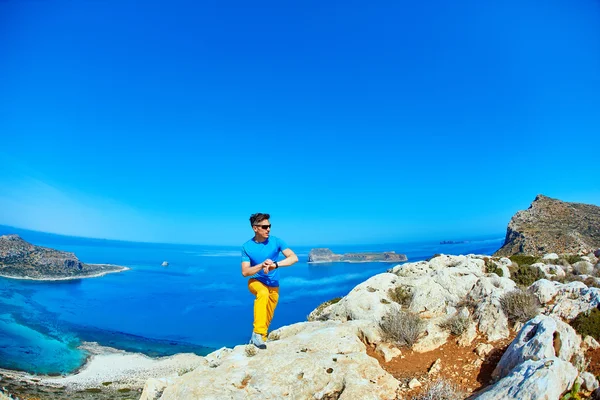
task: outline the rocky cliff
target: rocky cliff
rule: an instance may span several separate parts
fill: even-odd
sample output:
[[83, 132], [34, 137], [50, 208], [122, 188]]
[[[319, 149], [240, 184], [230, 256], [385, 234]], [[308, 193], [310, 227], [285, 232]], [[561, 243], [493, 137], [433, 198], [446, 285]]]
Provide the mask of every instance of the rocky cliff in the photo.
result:
[[0, 275], [6, 277], [36, 279], [63, 279], [95, 276], [111, 272], [118, 272], [127, 268], [121, 266], [98, 264], [86, 264], [81, 262], [74, 253], [56, 250], [30, 244], [17, 235], [2, 235], [0, 239]]
[[538, 195], [528, 209], [517, 212], [512, 218], [508, 225], [505, 243], [494, 255], [501, 256], [507, 256], [519, 253], [535, 255], [542, 255], [546, 253], [571, 254], [583, 254], [600, 247], [600, 207], [594, 205], [564, 202], [541, 195]]
[[400, 262], [407, 261], [406, 255], [393, 252], [395, 251], [385, 252], [360, 252], [354, 253], [336, 254], [327, 248], [317, 248], [310, 251], [308, 257], [308, 262], [311, 263], [336, 262]]

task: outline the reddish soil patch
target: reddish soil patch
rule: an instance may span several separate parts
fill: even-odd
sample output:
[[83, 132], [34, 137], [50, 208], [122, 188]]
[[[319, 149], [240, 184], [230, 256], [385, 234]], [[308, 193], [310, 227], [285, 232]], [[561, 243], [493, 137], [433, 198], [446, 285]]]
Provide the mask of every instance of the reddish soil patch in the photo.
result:
[[[383, 368], [401, 382], [402, 386], [406, 388], [411, 379], [417, 378], [423, 386], [414, 390], [404, 389], [404, 393], [413, 396], [427, 389], [427, 384], [441, 378], [446, 379], [468, 395], [489, 385], [491, 378], [491, 374], [510, 343], [516, 334], [512, 333], [510, 338], [491, 343], [495, 350], [483, 358], [478, 356], [475, 352], [476, 345], [487, 342], [481, 339], [477, 339], [469, 346], [461, 347], [452, 339], [438, 349], [425, 353], [419, 353], [401, 347], [402, 355], [386, 363], [382, 356], [376, 353], [373, 347], [367, 346], [367, 355], [377, 359]], [[441, 359], [441, 369], [438, 375], [429, 376], [428, 371], [437, 359]]]
[[600, 349], [592, 350], [591, 349], [586, 352], [586, 357], [590, 362], [588, 367], [587, 370], [595, 376], [600, 376]]

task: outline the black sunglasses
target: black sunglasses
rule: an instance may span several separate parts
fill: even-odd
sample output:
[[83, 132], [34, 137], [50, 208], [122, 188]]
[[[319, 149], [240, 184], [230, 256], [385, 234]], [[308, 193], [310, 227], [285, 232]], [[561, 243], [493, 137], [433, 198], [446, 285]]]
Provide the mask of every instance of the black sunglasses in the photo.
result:
[[270, 224], [268, 225], [254, 225], [261, 228], [265, 230], [272, 227], [271, 226]]

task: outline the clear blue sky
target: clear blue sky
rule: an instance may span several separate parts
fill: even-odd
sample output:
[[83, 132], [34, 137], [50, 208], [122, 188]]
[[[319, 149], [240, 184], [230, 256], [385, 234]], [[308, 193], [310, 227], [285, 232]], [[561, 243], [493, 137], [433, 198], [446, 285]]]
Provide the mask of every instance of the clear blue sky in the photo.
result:
[[502, 236], [513, 213], [528, 206], [538, 193], [568, 201], [600, 204], [600, 0], [414, 1], [367, 2], [279, 1], [8, 1], [0, 1], [0, 224], [64, 234], [143, 241], [220, 244], [239, 244], [251, 235], [247, 217], [257, 211], [272, 213], [273, 233], [295, 244], [400, 242], [425, 239], [444, 240], [491, 234]]

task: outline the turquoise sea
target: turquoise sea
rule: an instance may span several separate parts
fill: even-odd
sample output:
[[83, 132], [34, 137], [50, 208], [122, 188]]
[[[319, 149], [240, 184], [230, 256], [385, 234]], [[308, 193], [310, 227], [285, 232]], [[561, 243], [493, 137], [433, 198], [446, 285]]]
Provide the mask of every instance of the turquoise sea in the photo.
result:
[[[231, 347], [247, 342], [252, 330], [252, 311], [253, 299], [240, 272], [240, 247], [135, 243], [78, 238], [22, 231], [0, 226], [0, 234], [17, 233], [33, 244], [73, 252], [85, 263], [107, 263], [128, 266], [130, 270], [101, 277], [66, 281], [31, 281], [0, 278], [0, 368], [22, 370], [39, 374], [63, 374], [72, 372], [83, 364], [87, 356], [86, 352], [78, 348], [82, 341], [97, 342], [101, 345], [157, 356], [188, 352], [204, 355], [223, 346]], [[298, 255], [300, 261], [292, 267], [281, 269], [280, 301], [270, 329], [306, 320], [307, 315], [322, 302], [345, 295], [356, 285], [371, 276], [385, 271], [395, 264], [379, 263], [350, 263], [306, 264], [309, 247], [294, 246], [289, 245]], [[501, 246], [504, 237], [500, 234], [493, 237], [469, 239], [468, 243], [444, 244], [432, 242], [352, 246], [320, 245], [339, 253], [358, 251], [394, 251], [407, 254], [409, 261], [424, 260], [437, 253], [454, 254], [491, 254]], [[164, 260], [170, 262], [168, 267], [160, 266]]]

